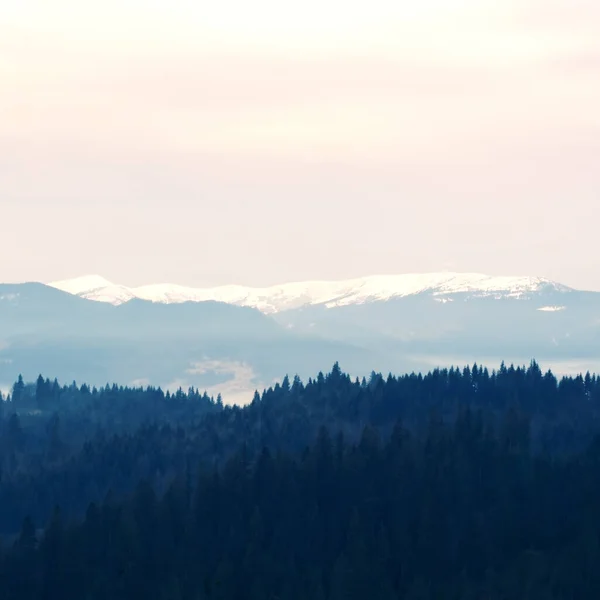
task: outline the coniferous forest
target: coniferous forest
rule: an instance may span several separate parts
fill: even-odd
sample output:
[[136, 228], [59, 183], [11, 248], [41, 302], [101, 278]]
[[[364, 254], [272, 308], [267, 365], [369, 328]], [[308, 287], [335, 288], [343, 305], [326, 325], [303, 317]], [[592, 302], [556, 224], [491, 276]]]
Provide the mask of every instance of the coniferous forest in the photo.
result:
[[40, 376], [34, 384], [18, 380], [0, 406], [0, 599], [39, 599], [280, 600], [577, 599], [600, 598], [600, 377], [590, 375], [558, 379], [532, 362], [527, 368], [502, 365], [494, 372], [476, 365], [394, 377], [373, 373], [368, 379], [352, 380], [338, 366], [306, 382], [288, 379], [256, 396], [248, 407], [230, 407], [193, 389], [172, 394], [153, 388], [65, 386]]

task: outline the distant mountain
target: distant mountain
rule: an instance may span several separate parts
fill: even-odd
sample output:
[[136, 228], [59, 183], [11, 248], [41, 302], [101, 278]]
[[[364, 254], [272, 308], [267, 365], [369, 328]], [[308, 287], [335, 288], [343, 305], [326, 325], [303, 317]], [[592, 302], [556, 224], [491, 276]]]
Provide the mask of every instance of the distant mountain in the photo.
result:
[[469, 362], [496, 364], [503, 360], [523, 364], [534, 358], [559, 373], [600, 369], [600, 293], [579, 291], [541, 277], [494, 277], [477, 274], [442, 273], [417, 275], [377, 276], [338, 282], [302, 282], [263, 288], [233, 286], [199, 289], [170, 285], [158, 285], [128, 288], [94, 276], [49, 284], [0, 285], [0, 386], [12, 382], [20, 372], [32, 379], [39, 373], [98, 384], [116, 381], [126, 384], [137, 382], [171, 387], [192, 385], [222, 393], [225, 400], [250, 401], [253, 389], [269, 385], [286, 373], [307, 377], [339, 361], [346, 371], [359, 376], [370, 374], [371, 370], [401, 372]]
[[312, 281], [283, 284], [264, 288], [256, 288], [232, 285], [209, 288], [193, 288], [169, 284], [161, 284], [130, 288], [114, 284], [99, 276], [87, 276], [65, 281], [52, 282], [50, 286], [87, 299], [119, 305], [136, 298], [158, 303], [174, 303], [207, 301], [211, 300], [236, 305], [253, 307], [268, 315], [305, 306], [322, 305], [329, 308], [385, 301], [426, 293], [435, 295], [440, 302], [446, 301], [451, 294], [463, 293], [475, 297], [512, 298], [526, 298], [539, 293], [573, 291], [568, 287], [541, 277], [497, 277], [473, 273], [432, 273], [428, 274], [410, 274], [387, 276], [374, 276], [342, 281]]

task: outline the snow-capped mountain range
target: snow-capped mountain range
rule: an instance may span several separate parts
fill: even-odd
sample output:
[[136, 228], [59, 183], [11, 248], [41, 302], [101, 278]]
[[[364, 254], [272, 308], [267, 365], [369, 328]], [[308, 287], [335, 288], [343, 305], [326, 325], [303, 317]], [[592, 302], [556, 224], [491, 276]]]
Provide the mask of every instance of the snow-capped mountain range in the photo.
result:
[[373, 276], [341, 281], [314, 281], [290, 283], [261, 288], [230, 285], [208, 288], [194, 288], [171, 284], [160, 284], [132, 287], [115, 284], [100, 276], [94, 275], [53, 282], [47, 285], [86, 299], [118, 305], [126, 303], [136, 298], [153, 302], [169, 304], [188, 302], [217, 301], [235, 305], [255, 308], [266, 314], [277, 313], [310, 305], [321, 305], [328, 308], [371, 303], [427, 293], [444, 302], [451, 301], [451, 294], [463, 294], [478, 297], [511, 298], [527, 298], [534, 294], [544, 292], [570, 292], [571, 288], [542, 277], [520, 277], [492, 276], [475, 273], [458, 273], [445, 272], [440, 273]]

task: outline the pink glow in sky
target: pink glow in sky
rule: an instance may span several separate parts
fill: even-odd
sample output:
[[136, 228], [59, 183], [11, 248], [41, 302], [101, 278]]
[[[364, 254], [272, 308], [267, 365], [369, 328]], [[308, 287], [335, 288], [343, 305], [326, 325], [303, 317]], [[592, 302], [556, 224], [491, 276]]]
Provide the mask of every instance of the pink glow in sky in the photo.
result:
[[165, 280], [192, 285], [235, 283], [260, 285], [296, 279], [340, 278], [380, 273], [453, 270], [549, 276], [571, 285], [600, 289], [600, 259], [597, 250], [600, 191], [600, 2], [589, 0], [439, 0], [358, 2], [331, 0], [294, 3], [273, 0], [206, 2], [152, 2], [107, 0], [100, 2], [4, 0], [0, 6], [0, 203], [0, 280], [53, 280], [94, 272], [131, 285]]

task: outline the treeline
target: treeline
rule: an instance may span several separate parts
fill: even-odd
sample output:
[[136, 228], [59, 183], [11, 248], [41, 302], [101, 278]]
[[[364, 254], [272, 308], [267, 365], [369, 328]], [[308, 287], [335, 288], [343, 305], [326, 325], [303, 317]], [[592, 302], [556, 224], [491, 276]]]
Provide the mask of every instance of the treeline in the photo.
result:
[[113, 385], [98, 389], [72, 384], [66, 387], [42, 377], [30, 385], [19, 378], [8, 399], [0, 403], [0, 535], [16, 535], [27, 515], [40, 527], [45, 527], [57, 505], [65, 518], [82, 518], [90, 502], [101, 503], [110, 491], [115, 498], [122, 498], [141, 480], [147, 481], [159, 496], [165, 493], [172, 481], [181, 476], [194, 482], [200, 464], [218, 469], [243, 443], [251, 460], [257, 457], [264, 448], [296, 457], [314, 442], [320, 427], [326, 427], [333, 437], [341, 432], [349, 443], [357, 441], [367, 425], [375, 428], [385, 441], [398, 421], [415, 436], [423, 438], [432, 419], [451, 424], [465, 407], [477, 412], [485, 422], [496, 425], [509, 419], [515, 437], [520, 436], [535, 455], [561, 457], [582, 453], [600, 430], [600, 377], [589, 375], [558, 379], [550, 372], [543, 373], [534, 361], [527, 367], [502, 366], [493, 372], [477, 365], [460, 369], [438, 369], [428, 373], [386, 377], [374, 373], [367, 379], [353, 380], [336, 364], [331, 371], [303, 383], [298, 378], [288, 379], [255, 396], [247, 407], [229, 407], [194, 389], [170, 394], [156, 388], [130, 388]]
[[223, 407], [220, 395], [216, 400], [192, 387], [185, 392], [180, 388], [174, 393], [153, 387], [125, 387], [112, 384], [99, 389], [85, 384], [79, 386], [75, 383], [61, 386], [57, 380], [44, 379], [41, 374], [35, 383], [25, 383], [21, 375], [13, 386], [11, 393], [0, 406], [0, 416], [17, 415], [33, 435], [46, 418], [58, 416], [68, 426], [65, 441], [76, 443], [100, 429], [106, 429], [116, 433], [134, 430], [145, 422], [183, 423], [200, 418], [212, 410]]
[[163, 495], [157, 495], [152, 484], [143, 480], [129, 497], [118, 501], [110, 493], [103, 502], [90, 504], [84, 519], [75, 524], [57, 507], [43, 535], [38, 533], [30, 519], [26, 519], [15, 545], [0, 558], [0, 595], [4, 600], [69, 599], [246, 600], [401, 600], [511, 600], [594, 599], [600, 597], [600, 443], [596, 440], [584, 451], [562, 458], [531, 451], [527, 430], [511, 410], [494, 422], [486, 422], [480, 411], [464, 408], [452, 422], [432, 418], [422, 436], [397, 423], [387, 441], [368, 425], [355, 444], [322, 428], [312, 445], [299, 455], [265, 449], [255, 458], [244, 444], [221, 468], [203, 467], [193, 480], [183, 475], [175, 478]]

